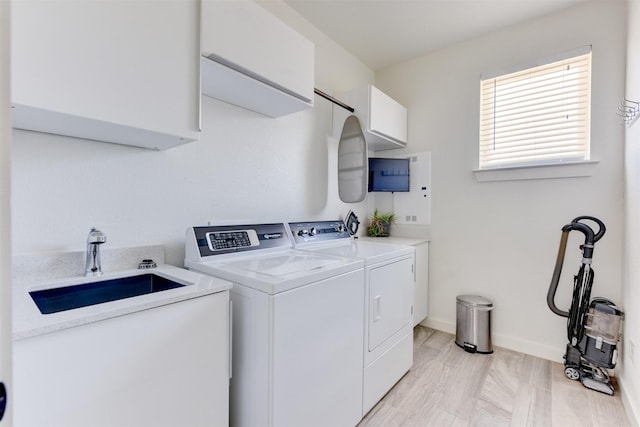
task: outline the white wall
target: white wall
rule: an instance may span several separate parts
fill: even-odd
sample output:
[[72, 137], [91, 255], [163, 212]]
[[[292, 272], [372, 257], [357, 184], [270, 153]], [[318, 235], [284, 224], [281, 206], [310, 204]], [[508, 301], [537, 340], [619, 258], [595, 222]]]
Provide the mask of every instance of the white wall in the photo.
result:
[[[547, 308], [546, 295], [555, 262], [562, 226], [578, 215], [593, 215], [604, 221], [608, 228], [607, 235], [596, 245], [593, 265], [596, 272], [593, 296], [604, 296], [624, 306], [621, 291], [621, 241], [623, 230], [622, 205], [623, 130], [615, 113], [623, 94], [624, 80], [626, 16], [624, 2], [591, 2], [524, 24], [519, 25], [376, 72], [376, 85], [409, 109], [409, 144], [405, 151], [432, 153], [432, 236], [429, 265], [429, 326], [455, 332], [456, 295], [471, 293], [486, 296], [494, 302], [493, 333], [494, 344], [559, 361], [564, 352], [566, 341], [566, 319], [555, 315]], [[592, 158], [600, 161], [592, 177], [477, 183], [472, 172], [477, 167], [479, 98], [479, 75], [529, 63], [535, 60], [587, 45], [593, 45], [592, 125], [591, 130]], [[573, 277], [582, 259], [578, 247], [584, 236], [572, 233], [567, 252], [564, 271], [556, 300], [559, 307], [568, 308]]]
[[[562, 226], [577, 215], [590, 214], [600, 217], [608, 226], [607, 236], [596, 246], [594, 261], [596, 279], [593, 294], [616, 300], [627, 312], [626, 335], [640, 342], [638, 311], [640, 266], [635, 262], [640, 228], [634, 220], [640, 212], [640, 151], [637, 125], [627, 133], [627, 223], [623, 224], [623, 131], [614, 112], [624, 92], [625, 10], [623, 2], [594, 2], [443, 50], [381, 71], [374, 76], [379, 87], [409, 108], [409, 152], [431, 151], [433, 189], [429, 324], [453, 332], [456, 294], [479, 293], [494, 300], [494, 343], [558, 361], [565, 350], [565, 320], [550, 313], [545, 300]], [[317, 96], [314, 109], [275, 120], [203, 97], [203, 132], [200, 141], [160, 152], [16, 130], [12, 155], [13, 254], [84, 249], [88, 228], [98, 226], [108, 235], [108, 246], [126, 246], [159, 242], [167, 245], [167, 262], [182, 265], [184, 228], [214, 219], [243, 219], [261, 221], [290, 219], [335, 218], [351, 208], [363, 219], [369, 212], [372, 200], [351, 206], [338, 202], [335, 171], [336, 140], [330, 138], [332, 105]], [[593, 45], [593, 98], [592, 157], [600, 161], [592, 178], [476, 183], [471, 170], [476, 167], [479, 75], [589, 44]], [[316, 87], [333, 95], [373, 80], [374, 73], [306, 22], [282, 2], [265, 1], [260, 4], [316, 42]], [[571, 238], [557, 304], [569, 301], [569, 279], [579, 266], [579, 235]], [[625, 351], [621, 380], [635, 403], [640, 400], [640, 363], [631, 364]], [[620, 287], [623, 226], [630, 237], [625, 240], [624, 291]], [[629, 80], [627, 95], [637, 99], [640, 82]], [[640, 57], [630, 55], [632, 72], [638, 75]], [[638, 32], [630, 34], [630, 46], [640, 45]], [[628, 19], [640, 19], [636, 1]]]
[[[317, 96], [313, 109], [277, 119], [271, 119], [203, 96], [202, 108], [203, 130], [200, 141], [160, 152], [18, 130], [14, 130], [12, 201], [14, 254], [84, 249], [89, 228], [94, 225], [107, 234], [107, 244], [116, 247], [160, 242], [167, 247], [166, 262], [182, 266], [184, 253], [184, 231], [189, 226], [206, 224], [210, 220], [226, 220], [271, 221], [338, 218], [352, 208], [360, 215], [366, 215], [366, 202], [355, 205], [345, 205], [338, 200], [336, 163], [337, 141], [332, 138], [332, 104]], [[282, 2], [268, 2], [267, 6], [316, 43], [316, 87], [331, 94], [373, 81], [373, 72], [325, 36], [320, 33]]]
[[[640, 250], [640, 225], [638, 221], [640, 217], [640, 123], [636, 123], [626, 130], [625, 159], [625, 228], [623, 268], [623, 299], [625, 303], [625, 315], [622, 371], [620, 375], [620, 381], [625, 392], [625, 403], [629, 412], [634, 414], [636, 425], [640, 423], [640, 285], [640, 263], [638, 263], [638, 254]], [[640, 2], [633, 0], [629, 2], [628, 19], [627, 66], [626, 97], [640, 103], [640, 29], [637, 25], [640, 21]], [[631, 341], [636, 344], [632, 358]]]

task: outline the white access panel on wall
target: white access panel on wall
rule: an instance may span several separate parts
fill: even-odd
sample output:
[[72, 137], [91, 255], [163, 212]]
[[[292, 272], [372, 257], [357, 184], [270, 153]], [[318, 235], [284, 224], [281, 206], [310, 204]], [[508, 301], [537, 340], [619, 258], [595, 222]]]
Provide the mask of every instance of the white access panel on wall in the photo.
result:
[[397, 192], [393, 193], [393, 210], [396, 216], [396, 223], [404, 225], [431, 225], [431, 152], [423, 152], [419, 153], [399, 155], [394, 157], [401, 158], [410, 158], [410, 192]]

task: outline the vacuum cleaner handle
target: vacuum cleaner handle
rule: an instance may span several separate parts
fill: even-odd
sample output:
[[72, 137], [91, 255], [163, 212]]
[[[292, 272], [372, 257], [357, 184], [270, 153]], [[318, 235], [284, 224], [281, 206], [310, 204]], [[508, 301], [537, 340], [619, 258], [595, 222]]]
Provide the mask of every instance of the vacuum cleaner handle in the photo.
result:
[[577, 223], [582, 220], [589, 220], [594, 222], [598, 225], [599, 229], [598, 230], [594, 235], [593, 239], [593, 243], [594, 243], [601, 239], [605, 233], [606, 232], [606, 228], [603, 222], [597, 218], [590, 216], [580, 216], [580, 217], [573, 218], [572, 223]]
[[[581, 216], [573, 219], [571, 223], [562, 227], [562, 235], [555, 266], [547, 296], [547, 302], [550, 309], [556, 314], [563, 317], [569, 317], [569, 312], [559, 309], [555, 304], [555, 295], [562, 270], [568, 237], [570, 232], [575, 230], [583, 233], [585, 237], [585, 241], [582, 247], [583, 251], [583, 264], [590, 263], [593, 255], [594, 243], [598, 241], [605, 233], [606, 229], [604, 223], [595, 217], [589, 216]], [[586, 224], [579, 221], [586, 220], [595, 222], [599, 228], [597, 233], [594, 233], [593, 229]]]
[[581, 247], [583, 251], [583, 260], [589, 260], [592, 258], [595, 239], [595, 235], [592, 229], [588, 225], [578, 222], [573, 222], [562, 227], [562, 231], [567, 233], [574, 230], [582, 232], [585, 236], [584, 244]]

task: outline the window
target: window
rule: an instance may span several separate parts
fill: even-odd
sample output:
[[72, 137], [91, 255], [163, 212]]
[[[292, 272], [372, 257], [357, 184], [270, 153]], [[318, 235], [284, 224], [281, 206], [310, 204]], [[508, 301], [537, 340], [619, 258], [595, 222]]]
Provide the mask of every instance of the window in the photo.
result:
[[590, 122], [591, 50], [585, 53], [513, 73], [481, 78], [480, 138], [479, 149], [479, 166], [481, 170], [517, 166], [535, 166], [589, 160], [590, 140], [589, 136]]

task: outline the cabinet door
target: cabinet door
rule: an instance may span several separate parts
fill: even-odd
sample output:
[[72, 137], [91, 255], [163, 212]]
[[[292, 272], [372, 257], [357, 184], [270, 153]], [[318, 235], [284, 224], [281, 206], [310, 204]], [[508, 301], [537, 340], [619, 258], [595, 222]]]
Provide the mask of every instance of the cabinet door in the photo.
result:
[[229, 424], [229, 291], [208, 295], [29, 338], [14, 342], [14, 420], [16, 426], [104, 427], [121, 426], [151, 427], [194, 426], [223, 426]]
[[429, 243], [425, 242], [415, 246], [416, 251], [415, 254], [416, 262], [415, 266], [416, 270], [415, 279], [414, 302], [414, 326], [428, 317], [428, 283]]
[[371, 131], [395, 141], [407, 143], [407, 109], [387, 95], [373, 86], [370, 86], [370, 102], [369, 127]]
[[395, 192], [392, 194], [393, 204], [393, 209], [396, 216], [396, 223], [399, 225], [431, 225], [431, 219], [432, 188], [431, 183], [431, 152], [422, 152], [418, 153], [395, 155], [396, 158], [408, 158], [410, 163], [409, 165], [410, 175], [410, 192]]
[[414, 283], [413, 266], [413, 257], [409, 257], [368, 270], [369, 290], [369, 331], [368, 350], [372, 351], [406, 325], [412, 321], [413, 287]]
[[199, 9], [197, 0], [173, 1], [65, 1], [59, 0], [39, 1], [15, 0], [12, 4], [12, 103], [14, 107], [14, 127], [127, 144], [161, 148], [199, 138], [199, 49], [198, 36]]
[[[361, 122], [369, 150], [376, 151], [401, 148], [405, 147], [407, 142], [407, 109], [396, 101], [372, 85], [365, 85], [348, 92], [338, 95], [339, 99], [355, 109], [354, 113]], [[334, 129], [341, 129], [349, 113], [342, 109], [336, 108], [333, 115]], [[337, 139], [341, 135], [336, 135]]]
[[242, 0], [236, 1], [219, 1], [203, 0], [202, 5], [202, 55], [207, 56], [213, 55], [221, 62], [252, 77], [278, 88], [284, 92], [312, 104], [314, 96], [314, 46], [312, 42], [286, 25], [253, 1]]

